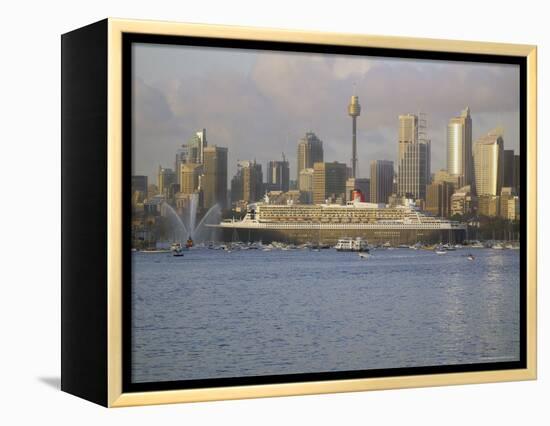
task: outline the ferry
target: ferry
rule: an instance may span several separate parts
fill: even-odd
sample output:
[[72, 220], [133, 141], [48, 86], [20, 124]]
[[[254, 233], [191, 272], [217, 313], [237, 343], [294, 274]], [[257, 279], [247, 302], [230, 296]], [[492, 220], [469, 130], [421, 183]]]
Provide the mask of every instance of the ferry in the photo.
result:
[[338, 251], [345, 252], [369, 252], [369, 248], [366, 240], [359, 237], [354, 239], [350, 238], [340, 238], [334, 248]]

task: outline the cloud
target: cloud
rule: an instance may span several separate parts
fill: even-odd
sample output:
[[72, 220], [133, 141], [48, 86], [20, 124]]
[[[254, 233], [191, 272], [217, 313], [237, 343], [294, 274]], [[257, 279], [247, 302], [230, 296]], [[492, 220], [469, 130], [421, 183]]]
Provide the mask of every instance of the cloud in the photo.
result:
[[[433, 170], [445, 166], [445, 134], [447, 121], [468, 105], [472, 111], [475, 136], [498, 125], [505, 125], [507, 140], [516, 145], [519, 133], [519, 71], [512, 66], [437, 62], [273, 52], [237, 51], [223, 61], [211, 62], [215, 52], [205, 52], [208, 57], [201, 69], [200, 52], [193, 50], [193, 72], [186, 72], [183, 59], [186, 48], [182, 47], [175, 65], [170, 59], [174, 51], [167, 51], [165, 60], [157, 53], [155, 57], [162, 77], [157, 81], [149, 78], [147, 84], [138, 78], [135, 83], [135, 126], [139, 171], [149, 175], [159, 161], [172, 163], [175, 150], [198, 129], [206, 127], [209, 143], [229, 147], [229, 172], [234, 172], [237, 159], [256, 159], [262, 163], [279, 158], [283, 150], [291, 163], [291, 176], [295, 175], [296, 142], [307, 130], [312, 130], [324, 141], [326, 159], [350, 162], [351, 152], [351, 121], [346, 112], [349, 99], [354, 90], [360, 99], [363, 111], [358, 119], [359, 162], [362, 174], [366, 176], [370, 160], [382, 158], [396, 160], [398, 114], [422, 111], [428, 114], [429, 136], [432, 140]], [[150, 49], [141, 53], [140, 63], [145, 63]], [[148, 62], [147, 76], [155, 75]]]

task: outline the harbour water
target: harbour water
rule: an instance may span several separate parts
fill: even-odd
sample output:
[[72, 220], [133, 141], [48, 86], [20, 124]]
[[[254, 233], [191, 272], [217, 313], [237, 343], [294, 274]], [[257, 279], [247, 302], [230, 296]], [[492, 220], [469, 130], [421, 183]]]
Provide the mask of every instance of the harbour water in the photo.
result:
[[[363, 260], [355, 253], [339, 253], [332, 249], [319, 251], [301, 250], [247, 250], [230, 252], [195, 247], [180, 258], [166, 253], [132, 253], [133, 284], [132, 301], [132, 382], [164, 381], [388, 368], [510, 361], [519, 360], [519, 250], [462, 249], [438, 255], [431, 251], [406, 249], [374, 250], [369, 260]], [[468, 253], [474, 253], [475, 261], [467, 260]]]

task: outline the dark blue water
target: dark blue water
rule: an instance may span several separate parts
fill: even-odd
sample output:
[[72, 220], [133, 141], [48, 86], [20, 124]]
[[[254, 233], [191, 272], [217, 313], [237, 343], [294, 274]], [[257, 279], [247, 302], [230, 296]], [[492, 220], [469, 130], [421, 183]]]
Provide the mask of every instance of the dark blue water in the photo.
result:
[[477, 259], [468, 262], [465, 249], [439, 256], [432, 252], [406, 249], [377, 250], [369, 260], [360, 260], [355, 253], [338, 253], [333, 250], [314, 252], [306, 250], [264, 252], [260, 250], [226, 252], [219, 250], [193, 249], [180, 258], [165, 254], [133, 253], [132, 381], [136, 382], [161, 381], [386, 368], [519, 360], [519, 251], [482, 249], [472, 250]]

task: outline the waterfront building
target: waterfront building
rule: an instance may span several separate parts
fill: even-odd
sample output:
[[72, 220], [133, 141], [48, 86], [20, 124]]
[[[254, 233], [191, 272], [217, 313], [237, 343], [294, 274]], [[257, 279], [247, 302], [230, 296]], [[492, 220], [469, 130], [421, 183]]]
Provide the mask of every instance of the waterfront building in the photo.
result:
[[472, 121], [470, 115], [470, 110], [467, 106], [458, 117], [451, 118], [447, 126], [447, 172], [452, 176], [456, 177], [460, 186], [470, 185], [472, 178], [473, 169], [472, 148]]
[[492, 217], [496, 217], [500, 215], [500, 196], [492, 195], [488, 194], [478, 196], [478, 214], [481, 216]]
[[516, 196], [511, 197], [513, 198], [508, 199], [507, 212], [507, 219], [510, 220], [515, 221], [519, 221], [520, 219], [520, 197]]
[[515, 194], [514, 188], [510, 187], [503, 187], [500, 194], [499, 216], [504, 219], [508, 219], [508, 201], [513, 198], [514, 198]]
[[158, 193], [167, 197], [170, 187], [174, 183], [176, 183], [176, 176], [174, 171], [170, 168], [164, 168], [159, 165], [157, 177], [157, 181]]
[[454, 191], [454, 185], [448, 182], [442, 181], [444, 182], [439, 182], [428, 185], [427, 190], [425, 206], [425, 211], [433, 215], [441, 217], [449, 217], [451, 212], [451, 198]]
[[180, 166], [180, 192], [186, 194], [190, 194], [194, 193], [198, 191], [200, 186], [201, 176], [203, 172], [203, 165], [194, 163], [181, 163]]
[[314, 172], [313, 177], [313, 202], [316, 204], [320, 204], [325, 203], [328, 198], [335, 200], [337, 199], [345, 200], [346, 183], [347, 173], [347, 164], [335, 162], [330, 163], [318, 162], [313, 165]]
[[286, 160], [283, 155], [283, 161], [269, 161], [266, 172], [267, 176], [266, 191], [280, 191], [285, 192], [289, 191], [289, 164]]
[[413, 114], [399, 115], [399, 138], [398, 143], [399, 147], [398, 154], [397, 194], [412, 199], [425, 199], [426, 193], [426, 186], [429, 182], [431, 175], [430, 167], [431, 157], [431, 146], [430, 142], [426, 137], [426, 121], [423, 115], [418, 116]]
[[476, 192], [478, 196], [485, 195], [499, 196], [503, 182], [503, 168], [502, 164], [503, 150], [503, 138], [499, 129], [495, 129], [477, 140], [474, 147], [474, 161], [475, 183]]
[[372, 160], [370, 166], [370, 194], [369, 198], [371, 203], [388, 203], [388, 198], [393, 192], [394, 169], [394, 165], [393, 161], [383, 160]]
[[352, 154], [351, 175], [348, 176], [356, 179], [357, 175], [357, 153], [356, 130], [356, 120], [359, 115], [361, 111], [361, 107], [359, 103], [358, 96], [353, 95], [348, 106], [348, 114], [352, 119]]
[[203, 207], [207, 209], [217, 204], [223, 209], [226, 205], [227, 199], [227, 181], [228, 159], [228, 149], [225, 147], [214, 146], [204, 147], [203, 176], [201, 180], [201, 186], [203, 193]]
[[321, 140], [312, 132], [307, 132], [303, 138], [301, 138], [298, 144], [297, 161], [297, 178], [299, 181], [300, 171], [307, 168], [312, 168], [315, 163], [324, 161], [323, 144]]
[[351, 177], [346, 180], [346, 186], [345, 201], [353, 201], [352, 195], [354, 191], [360, 191], [363, 201], [370, 201], [370, 178], [353, 178]]
[[476, 199], [472, 194], [470, 184], [457, 190], [452, 194], [451, 199], [451, 204], [450, 213], [451, 217], [455, 215], [470, 215], [474, 210]]

